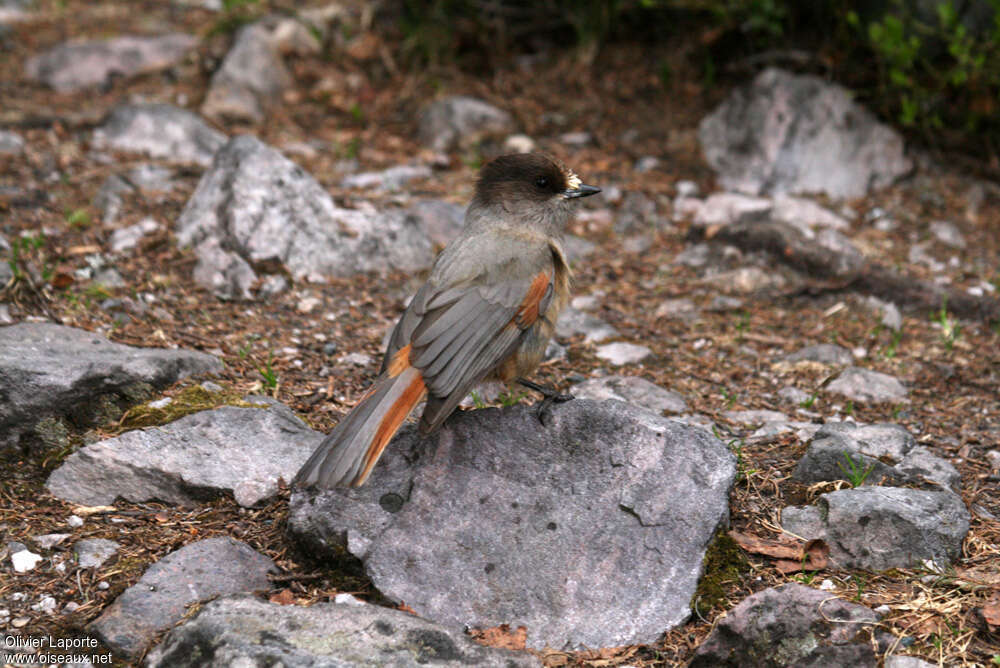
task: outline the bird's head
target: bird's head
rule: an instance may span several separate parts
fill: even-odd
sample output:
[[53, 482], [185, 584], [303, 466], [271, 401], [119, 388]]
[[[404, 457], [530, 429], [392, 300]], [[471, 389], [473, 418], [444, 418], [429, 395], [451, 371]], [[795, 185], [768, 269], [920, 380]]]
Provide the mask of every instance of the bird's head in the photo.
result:
[[481, 169], [473, 205], [527, 222], [536, 221], [546, 226], [563, 227], [569, 214], [567, 203], [574, 199], [588, 196], [601, 192], [599, 188], [583, 184], [578, 176], [561, 162], [541, 154], [533, 153], [503, 155], [488, 163]]

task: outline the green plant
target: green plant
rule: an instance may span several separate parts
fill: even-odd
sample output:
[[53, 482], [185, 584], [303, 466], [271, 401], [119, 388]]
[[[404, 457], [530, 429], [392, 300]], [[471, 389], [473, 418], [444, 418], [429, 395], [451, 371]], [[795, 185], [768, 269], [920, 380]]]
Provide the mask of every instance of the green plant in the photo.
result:
[[740, 316], [736, 326], [737, 332], [737, 342], [742, 343], [745, 333], [749, 330], [750, 314], [748, 311], [743, 311]]
[[737, 398], [734, 392], [725, 387], [720, 388], [720, 393], [723, 399], [725, 400], [727, 409], [731, 409], [735, 403]]
[[818, 398], [818, 393], [814, 392], [806, 399], [799, 403], [801, 407], [807, 409], [811, 409], [815, 403]]
[[476, 409], [481, 409], [486, 407], [486, 404], [483, 400], [480, 394], [475, 390], [470, 391], [470, 396]]
[[901, 0], [890, 0], [880, 16], [861, 17], [857, 11], [846, 12], [847, 27], [874, 56], [878, 65], [877, 76], [878, 95], [875, 100], [884, 110], [894, 114], [902, 125], [920, 130], [930, 139], [941, 140], [942, 130], [952, 134], [964, 134], [968, 141], [985, 130], [995, 135], [1000, 128], [996, 120], [996, 99], [1000, 90], [1000, 19], [1000, 3], [991, 0], [992, 27], [984, 20], [974, 32], [959, 11], [967, 11], [966, 4], [949, 0], [921, 6]]
[[838, 466], [842, 471], [853, 488], [861, 486], [875, 467], [874, 463], [869, 464], [867, 467], [863, 468], [864, 458], [860, 457], [858, 462], [854, 461], [849, 452], [844, 451], [843, 456], [847, 466], [845, 467], [844, 463], [838, 461]]
[[503, 391], [498, 397], [498, 400], [503, 407], [509, 407], [517, 404], [528, 394], [523, 392], [515, 392], [511, 390]]
[[[749, 467], [744, 453], [745, 439], [739, 438], [733, 438], [727, 442], [727, 446], [737, 459], [737, 482], [747, 479], [758, 471], [758, 469]], [[713, 428], [716, 437], [722, 440], [717, 428]]]
[[263, 378], [264, 386], [271, 390], [276, 390], [278, 383], [278, 376], [272, 366], [273, 356], [273, 352], [269, 352], [264, 368], [257, 369]]
[[852, 578], [857, 588], [857, 590], [852, 600], [855, 602], [860, 602], [867, 584], [867, 576], [864, 575], [852, 574]]
[[886, 359], [891, 359], [895, 357], [897, 353], [897, 349], [902, 339], [902, 330], [897, 330], [892, 333], [890, 341], [883, 354]]
[[955, 343], [961, 335], [961, 324], [947, 313], [947, 299], [944, 299], [941, 307], [938, 313], [931, 318], [941, 326], [941, 338], [947, 350], [951, 351]]
[[802, 584], [807, 585], [811, 585], [817, 575], [817, 571], [803, 571], [792, 577], [794, 580]]
[[365, 113], [359, 103], [354, 103], [350, 108], [349, 112], [354, 121], [358, 123], [363, 123], [365, 119]]
[[67, 210], [65, 214], [66, 220], [70, 226], [76, 229], [87, 229], [92, 223], [90, 214], [86, 208], [77, 208], [72, 210]]
[[845, 407], [845, 415], [850, 416], [854, 414], [855, 409], [853, 400], [847, 400]]

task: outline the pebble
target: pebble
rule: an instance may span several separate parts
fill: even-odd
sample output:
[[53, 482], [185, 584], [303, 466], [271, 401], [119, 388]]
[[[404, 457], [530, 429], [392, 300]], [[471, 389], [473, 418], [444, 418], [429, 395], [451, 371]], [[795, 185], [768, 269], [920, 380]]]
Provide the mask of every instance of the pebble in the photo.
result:
[[84, 520], [80, 517], [75, 515], [71, 515], [67, 520], [67, 525], [73, 528], [77, 528], [83, 526]]
[[11, 554], [10, 558], [14, 568], [17, 573], [25, 573], [34, 569], [43, 558], [41, 555], [31, 552], [25, 548]]
[[595, 352], [597, 357], [610, 363], [617, 366], [641, 362], [653, 353], [648, 347], [636, 344], [624, 342], [615, 342], [598, 347]]

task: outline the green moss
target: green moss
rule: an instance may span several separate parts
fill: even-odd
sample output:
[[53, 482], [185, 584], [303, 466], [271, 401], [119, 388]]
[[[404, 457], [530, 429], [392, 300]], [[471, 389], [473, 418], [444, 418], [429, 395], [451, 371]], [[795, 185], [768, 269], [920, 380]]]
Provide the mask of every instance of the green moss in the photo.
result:
[[703, 561], [703, 574], [692, 598], [691, 607], [698, 614], [704, 616], [714, 608], [720, 607], [726, 599], [725, 584], [738, 580], [741, 573], [749, 572], [749, 564], [743, 552], [735, 541], [725, 532], [720, 530], [708, 545]]
[[149, 402], [135, 406], [126, 412], [122, 418], [110, 429], [110, 435], [115, 435], [134, 429], [163, 425], [190, 414], [219, 407], [225, 405], [248, 407], [252, 405], [242, 400], [242, 395], [235, 391], [211, 392], [198, 385], [185, 388], [173, 397], [168, 405], [161, 407], [152, 407]]

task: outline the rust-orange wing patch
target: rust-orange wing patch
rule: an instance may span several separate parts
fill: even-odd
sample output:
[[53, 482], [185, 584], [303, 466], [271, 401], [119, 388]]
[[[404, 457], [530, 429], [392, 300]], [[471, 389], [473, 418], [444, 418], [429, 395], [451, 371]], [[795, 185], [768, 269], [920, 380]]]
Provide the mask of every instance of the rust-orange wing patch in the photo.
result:
[[398, 350], [391, 360], [387, 370], [390, 377], [396, 377], [411, 365], [410, 361], [411, 343]]
[[547, 293], [551, 278], [547, 272], [541, 271], [533, 280], [512, 321], [522, 329], [529, 327], [537, 320], [540, 314], [540, 303]]
[[367, 478], [382, 452], [411, 411], [423, 397], [426, 391], [426, 386], [419, 372], [415, 372], [412, 379], [401, 395], [388, 410], [379, 424], [372, 442], [369, 447], [365, 456], [364, 466], [359, 476], [352, 482], [352, 486], [360, 486]]

